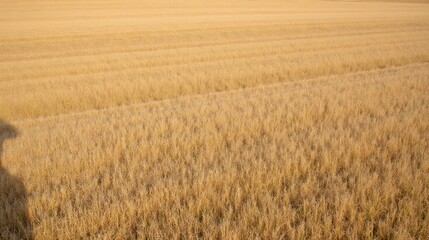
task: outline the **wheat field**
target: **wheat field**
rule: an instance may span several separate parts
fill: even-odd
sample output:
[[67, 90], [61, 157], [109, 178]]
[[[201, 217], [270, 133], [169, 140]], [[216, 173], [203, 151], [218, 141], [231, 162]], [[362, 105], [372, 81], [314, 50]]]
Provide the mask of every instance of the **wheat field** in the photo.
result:
[[185, 0], [180, 1], [52, 0], [2, 0], [0, 4], [0, 239], [429, 239], [429, 1], [313, 1], [239, 0], [235, 1]]

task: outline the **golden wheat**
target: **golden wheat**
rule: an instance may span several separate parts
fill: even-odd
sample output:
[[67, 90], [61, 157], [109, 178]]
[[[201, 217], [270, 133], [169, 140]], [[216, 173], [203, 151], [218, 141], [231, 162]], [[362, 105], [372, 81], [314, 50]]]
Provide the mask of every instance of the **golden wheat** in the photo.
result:
[[418, 3], [318, 1], [292, 2], [264, 1], [227, 1], [141, 2], [104, 0], [71, 2], [62, 1], [13, 1], [0, 3], [0, 239], [135, 239], [139, 238], [206, 239], [424, 239], [429, 237], [429, 53], [429, 5]]

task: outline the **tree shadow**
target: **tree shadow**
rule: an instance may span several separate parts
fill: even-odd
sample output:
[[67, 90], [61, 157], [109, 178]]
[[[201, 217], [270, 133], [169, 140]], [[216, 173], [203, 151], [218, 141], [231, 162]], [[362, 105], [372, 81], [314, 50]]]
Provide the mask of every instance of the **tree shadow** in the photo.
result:
[[28, 216], [27, 199], [27, 194], [26, 189], [21, 179], [10, 174], [2, 165], [4, 146], [5, 141], [12, 139], [17, 137], [19, 133], [14, 127], [0, 120], [0, 239], [33, 239], [31, 223]]

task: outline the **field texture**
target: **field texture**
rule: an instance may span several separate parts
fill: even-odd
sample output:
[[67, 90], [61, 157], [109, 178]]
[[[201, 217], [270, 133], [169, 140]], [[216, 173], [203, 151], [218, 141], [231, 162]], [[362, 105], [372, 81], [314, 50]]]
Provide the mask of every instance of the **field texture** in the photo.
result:
[[0, 239], [333, 239], [429, 239], [429, 5], [423, 1], [261, 1], [123, 1], [103, 0], [89, 1], [0, 1]]

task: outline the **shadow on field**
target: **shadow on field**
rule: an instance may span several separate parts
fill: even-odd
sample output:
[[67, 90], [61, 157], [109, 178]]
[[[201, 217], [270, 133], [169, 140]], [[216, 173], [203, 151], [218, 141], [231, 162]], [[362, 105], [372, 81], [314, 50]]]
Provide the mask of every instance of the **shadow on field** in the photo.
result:
[[4, 168], [3, 169], [2, 160], [5, 140], [12, 139], [18, 136], [18, 131], [12, 126], [0, 120], [0, 239], [32, 239], [32, 228], [28, 217], [27, 200], [27, 193], [24, 184], [19, 178], [12, 175]]

